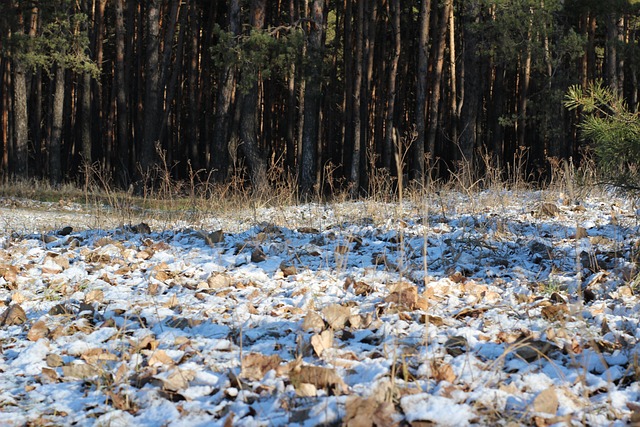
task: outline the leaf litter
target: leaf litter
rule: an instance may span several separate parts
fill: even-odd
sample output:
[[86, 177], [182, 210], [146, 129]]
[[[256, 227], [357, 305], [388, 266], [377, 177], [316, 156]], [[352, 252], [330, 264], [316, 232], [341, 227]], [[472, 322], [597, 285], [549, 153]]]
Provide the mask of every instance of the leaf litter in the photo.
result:
[[478, 205], [458, 193], [440, 199], [441, 206], [350, 203], [260, 209], [258, 223], [253, 209], [227, 218], [212, 216], [197, 223], [162, 223], [147, 219], [136, 225], [105, 224], [96, 228], [82, 208], [53, 215], [42, 210], [4, 209], [4, 229], [0, 240], [0, 424], [181, 426], [188, 425], [286, 426], [299, 425], [391, 426], [396, 425], [627, 425], [640, 419], [640, 318], [638, 261], [640, 242], [637, 213], [631, 201], [610, 196], [588, 198], [579, 205], [565, 205], [548, 193], [531, 192], [505, 198], [513, 203]]

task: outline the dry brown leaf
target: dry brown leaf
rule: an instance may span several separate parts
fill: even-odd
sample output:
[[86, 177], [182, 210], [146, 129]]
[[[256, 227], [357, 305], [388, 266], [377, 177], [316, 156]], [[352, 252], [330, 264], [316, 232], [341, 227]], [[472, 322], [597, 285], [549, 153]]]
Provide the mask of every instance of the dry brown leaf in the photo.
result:
[[57, 373], [55, 369], [50, 368], [46, 367], [43, 367], [41, 372], [43, 378], [50, 382], [57, 382], [59, 378]]
[[302, 330], [307, 331], [314, 330], [312, 331], [321, 332], [325, 327], [325, 323], [320, 315], [313, 311], [309, 311], [305, 317], [302, 324]]
[[61, 367], [64, 377], [70, 377], [84, 379], [89, 378], [98, 374], [98, 372], [95, 367], [85, 363], [76, 363], [68, 365]]
[[338, 330], [344, 328], [347, 321], [351, 315], [351, 309], [338, 304], [333, 304], [326, 307], [321, 311], [325, 319], [329, 326], [335, 330]]
[[17, 277], [19, 272], [19, 268], [14, 265], [4, 266], [0, 267], [0, 274], [11, 286], [8, 287], [11, 289], [15, 289], [15, 282], [17, 281]]
[[376, 398], [372, 397], [366, 399], [358, 396], [353, 396], [346, 399], [346, 414], [342, 425], [346, 427], [389, 427], [398, 425], [393, 418], [395, 411], [393, 404], [389, 402], [379, 402]]
[[102, 290], [98, 289], [94, 289], [86, 293], [84, 300], [85, 303], [90, 304], [96, 302], [101, 303], [104, 299], [104, 293]]
[[19, 304], [11, 304], [0, 316], [0, 326], [7, 326], [18, 325], [22, 324], [26, 321], [27, 317], [25, 312]]
[[409, 283], [405, 282], [401, 282], [392, 287], [391, 293], [384, 300], [389, 303], [394, 303], [400, 306], [405, 307], [411, 310], [415, 308], [418, 302], [418, 293], [417, 288], [413, 285]]
[[151, 351], [147, 363], [148, 366], [161, 365], [174, 365], [174, 360], [167, 354], [165, 350], [160, 349], [160, 350]]
[[45, 321], [39, 320], [32, 325], [26, 337], [31, 341], [37, 341], [42, 338], [44, 338], [48, 335], [49, 331], [48, 327], [47, 327]]
[[100, 361], [114, 361], [118, 359], [117, 356], [101, 348], [93, 348], [82, 353], [81, 357], [87, 364], [94, 365]]
[[326, 330], [318, 334], [312, 336], [310, 341], [316, 355], [320, 357], [325, 350], [333, 347], [334, 335], [333, 330]]
[[559, 407], [559, 403], [555, 388], [553, 386], [544, 390], [537, 395], [534, 399], [533, 403], [533, 407], [535, 412], [548, 414], [555, 415]]
[[431, 374], [432, 378], [439, 382], [442, 381], [446, 381], [452, 384], [456, 378], [456, 375], [451, 366], [441, 360], [433, 360], [431, 363]]
[[189, 384], [195, 377], [195, 371], [186, 369], [180, 369], [176, 367], [170, 371], [166, 377], [162, 377], [158, 378], [162, 382], [163, 390], [176, 391], [181, 390], [187, 388]]
[[466, 317], [470, 317], [477, 318], [479, 317], [490, 308], [487, 307], [483, 307], [473, 308], [467, 307], [462, 309], [452, 317], [455, 319], [458, 319]]
[[280, 264], [280, 268], [282, 272], [284, 277], [287, 277], [297, 275], [298, 273], [296, 268], [295, 265], [289, 265], [284, 262]]
[[268, 371], [277, 369], [282, 361], [279, 355], [276, 354], [268, 356], [258, 353], [250, 353], [243, 357], [242, 364], [241, 377], [251, 380], [255, 380], [257, 381], [262, 380]]
[[63, 361], [62, 357], [60, 355], [53, 353], [51, 353], [46, 356], [45, 361], [48, 367], [49, 367], [53, 368], [62, 366], [64, 364]]
[[296, 395], [299, 397], [315, 397], [317, 394], [317, 389], [315, 385], [310, 383], [300, 383], [295, 387]]
[[302, 384], [311, 384], [317, 389], [325, 389], [332, 392], [336, 395], [347, 393], [348, 387], [340, 377], [333, 369], [315, 366], [303, 365], [295, 368], [290, 372], [289, 377], [297, 392], [299, 388], [303, 387]]
[[552, 321], [565, 319], [569, 313], [569, 310], [566, 304], [558, 304], [556, 305], [552, 305], [541, 308], [541, 315], [546, 319]]
[[25, 295], [18, 291], [16, 291], [12, 294], [11, 298], [11, 302], [14, 303], [19, 304], [23, 303], [29, 299]]
[[177, 294], [172, 294], [170, 298], [163, 304], [163, 308], [164, 307], [172, 309], [178, 306], [179, 306], [179, 301], [176, 295]]
[[232, 285], [232, 281], [230, 277], [224, 273], [214, 272], [207, 278], [207, 283], [210, 289], [215, 289], [215, 290], [219, 289], [226, 288]]

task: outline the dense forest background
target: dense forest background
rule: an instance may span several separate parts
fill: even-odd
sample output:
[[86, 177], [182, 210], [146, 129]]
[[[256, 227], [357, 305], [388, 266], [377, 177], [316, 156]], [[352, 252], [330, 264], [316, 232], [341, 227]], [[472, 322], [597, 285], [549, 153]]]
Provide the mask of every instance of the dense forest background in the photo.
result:
[[135, 0], [4, 0], [0, 5], [0, 143], [1, 151], [0, 176], [4, 179], [37, 178], [57, 183], [82, 180], [89, 170], [104, 170], [122, 189], [141, 182], [152, 182], [160, 167], [177, 179], [222, 182], [238, 176], [257, 189], [283, 179], [294, 178], [303, 194], [339, 185], [354, 191], [371, 191], [370, 178], [375, 174], [416, 180], [442, 177], [464, 164], [480, 175], [487, 161], [506, 173], [516, 157], [526, 155], [530, 176], [543, 179], [556, 160], [569, 159], [579, 162], [589, 141], [581, 140], [577, 125], [580, 112], [565, 109], [562, 102], [569, 87], [601, 80], [636, 112], [638, 95], [640, 1], [625, 0], [273, 0]]

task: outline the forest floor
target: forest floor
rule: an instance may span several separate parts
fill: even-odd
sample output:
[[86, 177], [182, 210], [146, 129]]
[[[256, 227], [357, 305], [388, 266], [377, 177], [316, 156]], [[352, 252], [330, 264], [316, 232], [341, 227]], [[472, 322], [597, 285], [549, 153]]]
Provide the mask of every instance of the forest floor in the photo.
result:
[[154, 426], [479, 425], [625, 425], [640, 421], [640, 292], [637, 263], [640, 252], [639, 214], [632, 200], [596, 192], [573, 198], [550, 191], [489, 191], [466, 195], [461, 193], [435, 194], [400, 204], [366, 201], [204, 212], [174, 218], [141, 212], [133, 218], [68, 202], [48, 203], [10, 198], [0, 199], [0, 425]]

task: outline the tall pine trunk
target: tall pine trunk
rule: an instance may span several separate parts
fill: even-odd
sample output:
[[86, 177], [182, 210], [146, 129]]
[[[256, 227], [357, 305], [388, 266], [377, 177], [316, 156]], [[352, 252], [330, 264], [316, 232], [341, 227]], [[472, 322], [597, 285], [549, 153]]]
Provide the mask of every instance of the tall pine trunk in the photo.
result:
[[392, 162], [393, 152], [393, 143], [394, 121], [396, 97], [396, 85], [398, 70], [398, 66], [401, 53], [401, 34], [400, 30], [401, 20], [401, 9], [400, 0], [390, 0], [390, 6], [391, 26], [393, 34], [393, 51], [388, 73], [387, 94], [388, 99], [387, 103], [385, 123], [385, 138], [383, 147], [382, 160], [383, 167], [390, 171]]
[[[267, 165], [266, 160], [259, 146], [256, 132], [258, 128], [257, 113], [259, 104], [257, 75], [256, 80], [251, 82], [244, 82], [249, 85], [249, 90], [241, 95], [241, 118], [239, 132], [241, 143], [240, 147], [244, 154], [249, 167], [252, 185], [254, 192], [260, 194], [268, 188], [267, 177]], [[254, 30], [259, 30], [263, 28], [265, 22], [266, 0], [253, 0], [251, 6], [251, 24]], [[243, 75], [243, 80], [248, 77], [246, 71]]]
[[[219, 79], [220, 83], [217, 91], [213, 143], [211, 159], [211, 166], [218, 181], [224, 180], [228, 174], [229, 162], [230, 158], [229, 153], [229, 131], [232, 119], [231, 114], [232, 101], [236, 86], [236, 67], [232, 64], [225, 64], [222, 69]], [[240, 32], [240, 0], [231, 0], [229, 6], [229, 14], [228, 30], [235, 38]]]
[[351, 169], [350, 174], [351, 196], [355, 197], [358, 193], [360, 188], [361, 168], [362, 134], [361, 96], [362, 90], [362, 83], [364, 72], [364, 18], [364, 1], [357, 1], [356, 32], [354, 71], [355, 75], [353, 86], [352, 122], [353, 124], [353, 145]]
[[303, 195], [308, 196], [315, 186], [317, 170], [317, 153], [321, 102], [322, 98], [321, 87], [321, 67], [323, 56], [324, 8], [325, 0], [314, 0], [312, 7], [307, 53], [308, 57], [308, 64], [305, 70], [306, 86], [304, 101], [305, 106], [302, 145], [302, 160], [300, 169], [300, 190]]
[[429, 106], [429, 111], [427, 137], [428, 156], [429, 164], [433, 164], [435, 157], [435, 145], [438, 128], [438, 120], [441, 92], [441, 88], [445, 49], [447, 38], [447, 30], [449, 18], [449, 9], [453, 7], [453, 0], [445, 0], [444, 7], [441, 8], [441, 15], [439, 21], [440, 25], [438, 34], [437, 45], [435, 52], [435, 66], [433, 71], [431, 100]]
[[157, 159], [155, 145], [158, 140], [159, 135], [160, 117], [160, 73], [159, 50], [159, 7], [158, 0], [147, 0], [146, 58], [145, 71], [146, 77], [144, 103], [143, 107], [144, 111], [144, 124], [143, 139], [139, 159], [141, 171], [143, 176], [149, 173], [156, 163]]
[[65, 89], [65, 68], [57, 63], [53, 84], [53, 95], [52, 124], [49, 148], [49, 175], [51, 184], [56, 185], [60, 183], [62, 179], [62, 164], [61, 160], [63, 120]]
[[477, 51], [479, 42], [478, 35], [472, 26], [479, 21], [480, 5], [478, 0], [467, 0], [464, 5], [462, 12], [463, 42], [463, 90], [460, 123], [460, 153], [463, 161], [473, 167], [474, 163], [474, 151], [476, 147], [478, 137], [477, 132], [482, 93], [480, 83], [481, 69]]
[[123, 0], [115, 0], [116, 24], [116, 53], [115, 70], [117, 121], [116, 125], [117, 131], [117, 138], [118, 164], [121, 172], [117, 174], [118, 184], [124, 188], [129, 185], [130, 175], [130, 144], [128, 130], [128, 121], [129, 115], [127, 99], [128, 99], [128, 88], [125, 70], [125, 30], [123, 10]]
[[[417, 137], [412, 148], [413, 160], [410, 177], [414, 180], [422, 182], [425, 174], [425, 146], [427, 87], [429, 44], [428, 46], [430, 18], [431, 0], [422, 0], [421, 5], [419, 25], [418, 62], [418, 68], [416, 86], [416, 97], [415, 120]], [[402, 170], [397, 173], [402, 174]]]

